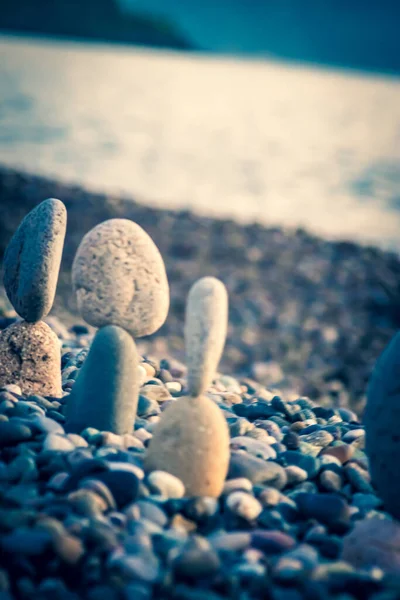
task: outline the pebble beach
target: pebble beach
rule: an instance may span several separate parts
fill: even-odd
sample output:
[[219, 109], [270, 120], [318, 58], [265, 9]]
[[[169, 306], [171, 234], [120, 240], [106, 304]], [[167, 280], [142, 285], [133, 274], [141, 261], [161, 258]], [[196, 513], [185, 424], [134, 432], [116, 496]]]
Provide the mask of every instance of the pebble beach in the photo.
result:
[[[329, 242], [299, 230], [288, 230], [196, 217], [189, 213], [156, 210], [124, 199], [90, 194], [85, 190], [0, 168], [1, 251], [8, 247], [3, 263], [8, 296], [26, 322], [22, 324], [8, 301], [3, 302], [0, 323], [0, 379], [16, 379], [0, 386], [0, 594], [2, 599], [128, 600], [167, 599], [351, 599], [394, 600], [400, 596], [400, 527], [387, 510], [371, 478], [362, 415], [368, 381], [377, 358], [398, 328], [398, 273], [400, 264], [396, 254], [347, 242]], [[149, 466], [146, 460], [167, 415], [188, 397], [204, 395], [228, 433], [227, 468], [217, 492], [191, 495], [178, 475]], [[145, 278], [129, 320], [133, 337], [148, 336], [137, 341], [138, 355], [130, 354], [133, 367], [125, 371], [122, 358], [131, 352], [132, 339], [125, 333], [110, 355], [100, 351], [114, 336], [107, 327], [109, 283], [98, 281], [96, 320], [104, 309], [106, 317], [94, 339], [93, 321], [90, 283], [98, 263], [105, 269], [102, 236], [113, 234], [110, 219], [131, 219], [150, 234], [166, 263], [170, 292], [163, 281], [162, 262], [147, 271], [145, 250], [134, 251], [133, 268]], [[59, 235], [46, 210], [66, 224], [56, 200], [20, 226], [22, 218], [48, 196], [62, 198], [69, 217], [54, 309], [48, 317], [56, 287], [52, 281], [22, 291], [14, 282], [27, 277], [22, 263], [43, 255], [39, 237], [26, 257], [17, 248], [30, 242], [29, 227], [43, 227], [43, 240], [53, 231], [55, 241], [48, 242], [49, 261], [59, 260]], [[126, 377], [138, 396], [132, 426], [120, 433], [90, 426], [72, 425], [68, 405], [82, 412], [85, 399], [121, 401]], [[193, 439], [184, 432], [208, 435], [208, 454], [225, 442], [209, 426], [196, 430], [189, 420], [177, 434], [193, 453]], [[28, 357], [19, 337], [30, 331], [45, 338]], [[115, 396], [98, 375], [115, 366]], [[203, 461], [193, 455], [191, 479], [204, 479]], [[159, 285], [158, 307], [151, 308], [145, 291]], [[226, 347], [222, 350], [225, 337], [225, 285], [230, 298]], [[86, 293], [75, 305], [71, 286], [72, 258], [74, 287]], [[162, 300], [167, 292], [171, 295], [168, 317]], [[88, 406], [82, 420], [99, 418]], [[89, 252], [93, 273], [84, 270]], [[212, 465], [205, 490], [214, 477]], [[157, 270], [155, 281], [148, 275]]]
[[[0, 392], [0, 541], [1, 555], [0, 586], [2, 598], [119, 599], [207, 599], [237, 598], [394, 599], [400, 596], [400, 581], [396, 575], [400, 564], [399, 535], [371, 484], [364, 447], [364, 429], [357, 417], [349, 408], [324, 408], [303, 397], [291, 400], [249, 379], [218, 374], [208, 392], [226, 418], [230, 435], [230, 464], [221, 496], [184, 498], [184, 486], [178, 478], [163, 472], [145, 473], [143, 461], [146, 450], [162, 413], [186, 392], [186, 366], [171, 358], [159, 360], [145, 356], [139, 366], [141, 382], [134, 432], [122, 436], [88, 427], [79, 434], [65, 434], [65, 410], [71, 390], [87, 356], [90, 339], [87, 328], [78, 324], [67, 333], [62, 323], [53, 318], [52, 325], [62, 344], [62, 397], [23, 396], [17, 385], [7, 385]], [[368, 555], [363, 557], [366, 541], [362, 527], [374, 520], [376, 532], [368, 532]], [[372, 566], [378, 557], [388, 570]], [[371, 560], [371, 566], [359, 568], [359, 564]]]

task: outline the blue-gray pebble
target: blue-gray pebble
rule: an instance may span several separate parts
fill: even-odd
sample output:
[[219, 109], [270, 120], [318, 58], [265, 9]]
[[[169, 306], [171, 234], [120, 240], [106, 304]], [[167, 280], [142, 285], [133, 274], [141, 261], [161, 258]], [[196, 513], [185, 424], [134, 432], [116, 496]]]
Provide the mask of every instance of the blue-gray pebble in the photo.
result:
[[132, 337], [122, 328], [115, 326], [108, 326], [99, 330], [94, 339], [87, 358], [77, 378], [72, 392], [67, 400], [66, 431], [80, 433], [83, 429], [90, 427], [119, 434], [132, 432], [137, 409], [138, 395], [138, 385], [137, 370], [138, 358], [135, 344]]
[[28, 322], [35, 322], [44, 318], [50, 311], [54, 300], [61, 260], [66, 228], [67, 214], [64, 204], [58, 199], [48, 199], [41, 203], [26, 215], [9, 243], [4, 256], [4, 285], [9, 299], [17, 313]]

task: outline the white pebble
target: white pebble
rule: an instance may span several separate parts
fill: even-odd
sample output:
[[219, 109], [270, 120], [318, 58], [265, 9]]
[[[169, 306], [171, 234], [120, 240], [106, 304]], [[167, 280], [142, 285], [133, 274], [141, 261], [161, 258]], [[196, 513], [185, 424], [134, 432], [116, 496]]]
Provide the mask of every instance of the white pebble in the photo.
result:
[[158, 491], [160, 494], [169, 498], [182, 498], [185, 493], [185, 489], [184, 485], [180, 479], [171, 474], [164, 471], [157, 470], [149, 474], [148, 479], [150, 485]]
[[172, 381], [174, 382], [168, 382], [165, 384], [167, 389], [171, 392], [179, 393], [182, 389], [182, 387], [181, 383]]
[[43, 444], [43, 449], [50, 451], [69, 452], [75, 449], [75, 445], [65, 436], [60, 435], [55, 433], [49, 433], [46, 437]]
[[256, 498], [249, 494], [242, 491], [237, 491], [230, 494], [227, 499], [226, 503], [229, 509], [235, 514], [249, 521], [256, 520], [262, 511], [262, 506]]

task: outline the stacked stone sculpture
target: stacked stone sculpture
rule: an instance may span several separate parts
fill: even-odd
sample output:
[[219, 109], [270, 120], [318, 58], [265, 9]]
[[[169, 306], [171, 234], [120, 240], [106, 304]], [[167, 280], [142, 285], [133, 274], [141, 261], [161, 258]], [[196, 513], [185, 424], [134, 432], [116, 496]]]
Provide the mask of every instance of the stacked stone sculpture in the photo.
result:
[[48, 199], [37, 206], [25, 217], [7, 247], [4, 258], [4, 284], [7, 295], [16, 312], [23, 320], [12, 325], [0, 334], [0, 386], [11, 384], [19, 385], [23, 393], [58, 397], [62, 395], [60, 365], [60, 345], [57, 337], [46, 323], [42, 321], [50, 311], [54, 300], [60, 266], [65, 235], [67, 218], [65, 206], [60, 200]]
[[127, 219], [111, 219], [100, 224], [86, 234], [77, 250], [72, 269], [72, 278], [79, 309], [83, 318], [90, 324], [101, 328], [96, 334], [84, 366], [80, 372], [68, 401], [66, 429], [73, 432], [79, 432], [87, 426], [120, 434], [132, 432], [137, 409], [139, 385], [138, 370], [138, 358], [134, 340], [131, 336], [139, 337], [153, 333], [164, 323], [169, 309], [169, 287], [163, 260], [153, 241], [139, 225]]
[[364, 421], [366, 433], [366, 451], [369, 458], [372, 480], [378, 492], [384, 503], [385, 509], [398, 519], [400, 519], [400, 504], [399, 500], [400, 490], [400, 354], [400, 333], [397, 333], [378, 360], [374, 370], [369, 384], [367, 396], [367, 403], [364, 415]]
[[189, 396], [180, 398], [165, 411], [153, 435], [146, 458], [147, 470], [163, 470], [175, 475], [183, 482], [187, 496], [219, 496], [222, 490], [229, 464], [229, 433], [226, 421], [220, 409], [205, 393], [213, 379], [221, 356], [225, 341], [228, 317], [228, 301], [226, 289], [222, 282], [212, 277], [205, 277], [197, 282], [192, 288], [188, 296], [185, 327], [185, 342], [188, 372], [188, 388]]

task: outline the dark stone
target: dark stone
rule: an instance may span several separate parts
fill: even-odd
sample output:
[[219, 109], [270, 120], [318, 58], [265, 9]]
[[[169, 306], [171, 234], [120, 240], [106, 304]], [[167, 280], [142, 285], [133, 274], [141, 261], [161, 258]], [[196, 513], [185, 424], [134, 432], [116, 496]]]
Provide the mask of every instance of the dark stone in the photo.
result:
[[316, 476], [319, 469], [320, 464], [318, 459], [310, 455], [306, 455], [301, 453], [301, 451], [289, 450], [284, 452], [279, 455], [279, 462], [285, 466], [294, 465], [299, 467], [306, 471], [310, 479]]
[[135, 343], [129, 333], [119, 327], [113, 326], [105, 326], [98, 331], [91, 345], [89, 354], [77, 378], [72, 391], [68, 398], [66, 414], [66, 431], [79, 433], [87, 427], [93, 427], [102, 431], [110, 431], [117, 434], [132, 433], [137, 409], [138, 389], [137, 369], [138, 359]]
[[122, 470], [109, 470], [107, 471], [102, 471], [96, 474], [96, 478], [103, 482], [110, 490], [118, 506], [122, 507], [136, 500], [139, 486], [139, 479], [133, 472]]
[[281, 531], [268, 531], [256, 530], [251, 533], [251, 546], [258, 549], [267, 554], [277, 554], [288, 551], [295, 546], [296, 540]]
[[337, 524], [347, 523], [349, 519], [349, 508], [347, 503], [341, 496], [334, 494], [324, 494], [298, 493], [295, 498], [300, 514], [307, 518], [313, 518], [329, 526], [333, 526]]
[[32, 433], [30, 428], [25, 425], [11, 421], [0, 421], [0, 447], [4, 447], [12, 445], [28, 440], [32, 437]]

